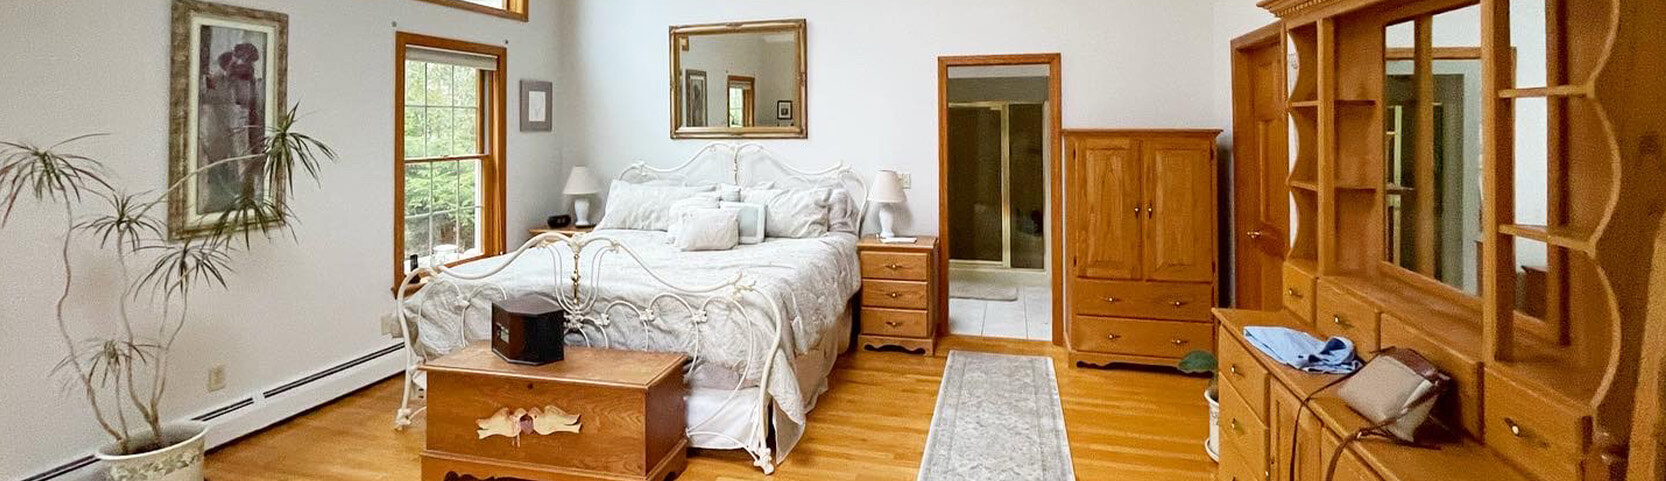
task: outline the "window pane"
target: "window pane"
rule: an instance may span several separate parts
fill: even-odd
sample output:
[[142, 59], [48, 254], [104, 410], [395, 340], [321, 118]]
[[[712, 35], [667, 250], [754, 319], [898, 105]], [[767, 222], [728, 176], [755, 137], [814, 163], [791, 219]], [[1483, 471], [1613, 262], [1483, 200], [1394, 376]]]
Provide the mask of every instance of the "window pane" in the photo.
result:
[[481, 218], [481, 208], [475, 208], [467, 211], [467, 217], [461, 219], [459, 222], [460, 251], [467, 253], [477, 251], [482, 243], [479, 234], [478, 223]]
[[[431, 221], [432, 225], [434, 246], [436, 251], [440, 250], [444, 246], [456, 246], [456, 224], [453, 212], [442, 212], [434, 214]], [[451, 260], [445, 260], [447, 263]]]
[[404, 261], [412, 255], [423, 257], [430, 255], [432, 245], [429, 241], [429, 232], [430, 224], [428, 216], [415, 216], [405, 218], [405, 249], [402, 261], [408, 269], [408, 262]]
[[455, 97], [454, 106], [478, 106], [479, 71], [470, 67], [455, 66], [454, 81], [453, 85]]
[[405, 103], [408, 105], [420, 105], [424, 103], [426, 63], [418, 61], [407, 61], [405, 64]]
[[507, 0], [464, 0], [470, 3], [501, 9], [507, 9], [505, 2]]
[[405, 111], [404, 130], [404, 158], [421, 158], [428, 156], [425, 144], [426, 121], [424, 116], [425, 108], [419, 107], [407, 107]]
[[427, 157], [439, 157], [452, 155], [455, 151], [452, 145], [452, 134], [451, 125], [452, 109], [446, 108], [427, 108], [425, 129], [426, 133]]
[[426, 98], [428, 106], [450, 106], [452, 101], [451, 86], [451, 78], [452, 66], [430, 63], [427, 66], [427, 77], [426, 81], [427, 89]]
[[459, 164], [459, 205], [463, 207], [477, 207], [482, 205], [480, 197], [480, 186], [483, 181], [479, 161], [464, 161]]
[[478, 122], [478, 114], [476, 110], [472, 109], [457, 108], [454, 112], [455, 117], [453, 126], [454, 134], [454, 148], [457, 154], [467, 154], [481, 153], [478, 140], [479, 127]]
[[407, 164], [405, 168], [405, 216], [414, 216], [428, 214], [434, 210], [431, 197], [432, 186], [431, 169], [430, 164]]

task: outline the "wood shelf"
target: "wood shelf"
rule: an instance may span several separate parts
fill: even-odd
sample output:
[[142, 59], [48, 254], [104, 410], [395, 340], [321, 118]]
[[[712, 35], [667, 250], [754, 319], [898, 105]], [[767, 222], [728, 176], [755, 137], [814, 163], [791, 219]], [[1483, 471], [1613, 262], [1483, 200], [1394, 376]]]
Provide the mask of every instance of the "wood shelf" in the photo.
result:
[[1350, 185], [1338, 184], [1333, 186], [1334, 190], [1345, 192], [1375, 192], [1378, 188], [1374, 186], [1356, 185]]
[[1310, 192], [1317, 193], [1318, 189], [1316, 182], [1309, 180], [1293, 179], [1293, 178], [1288, 181], [1288, 186], [1298, 189]]
[[1498, 228], [1500, 233], [1516, 237], [1530, 239], [1554, 246], [1561, 247], [1581, 252], [1591, 252], [1595, 245], [1590, 241], [1591, 234], [1573, 228], [1563, 227], [1550, 227], [1539, 225], [1501, 224]]
[[1315, 100], [1306, 100], [1302, 101], [1293, 101], [1288, 105], [1292, 108], [1317, 108], [1319, 105], [1319, 101]]
[[1376, 106], [1378, 102], [1373, 99], [1337, 99], [1333, 102], [1338, 106], [1345, 107], [1372, 107]]
[[1529, 88], [1505, 89], [1498, 92], [1499, 98], [1556, 98], [1587, 97], [1590, 91], [1589, 87], [1582, 85], [1565, 85], [1561, 86]]

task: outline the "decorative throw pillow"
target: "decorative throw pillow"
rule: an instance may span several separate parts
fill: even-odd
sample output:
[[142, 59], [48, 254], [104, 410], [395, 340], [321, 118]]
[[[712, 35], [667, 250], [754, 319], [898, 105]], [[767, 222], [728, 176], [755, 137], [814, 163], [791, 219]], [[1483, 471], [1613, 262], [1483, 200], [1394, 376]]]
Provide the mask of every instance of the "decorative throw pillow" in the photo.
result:
[[672, 203], [700, 193], [713, 192], [714, 186], [675, 186], [635, 184], [615, 179], [611, 184], [603, 218], [597, 225], [597, 230], [612, 229], [653, 230], [664, 231], [669, 228], [670, 216], [669, 209]]
[[686, 210], [680, 214], [681, 220], [676, 229], [671, 232], [674, 237], [673, 245], [683, 251], [727, 250], [737, 246], [739, 239], [738, 210], [730, 209], [711, 208]]
[[667, 232], [671, 234], [668, 242], [674, 244], [676, 240], [676, 235], [684, 219], [683, 214], [693, 210], [706, 209], [715, 209], [719, 207], [719, 193], [701, 193], [672, 203], [669, 208], [670, 222], [667, 227]]
[[720, 202], [719, 207], [726, 209], [733, 209], [739, 212], [739, 243], [748, 245], [761, 243], [765, 239], [766, 221], [766, 213], [763, 205], [737, 202]]
[[765, 206], [765, 232], [768, 237], [789, 238], [810, 238], [824, 236], [828, 231], [828, 200], [831, 190], [827, 188], [813, 188], [796, 190], [770, 189], [746, 189], [742, 191], [742, 200], [747, 203], [761, 204]]
[[854, 198], [847, 189], [839, 188], [833, 188], [829, 197], [829, 232], [847, 233], [855, 235], [859, 234], [858, 230], [861, 212]]

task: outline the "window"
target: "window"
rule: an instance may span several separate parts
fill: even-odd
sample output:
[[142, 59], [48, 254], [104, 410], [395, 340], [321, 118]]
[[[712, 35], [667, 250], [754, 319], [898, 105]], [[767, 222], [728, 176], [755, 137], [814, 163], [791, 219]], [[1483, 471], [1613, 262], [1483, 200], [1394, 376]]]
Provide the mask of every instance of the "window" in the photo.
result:
[[412, 258], [418, 267], [455, 264], [503, 252], [503, 167], [504, 85], [500, 71], [506, 57], [503, 48], [400, 33], [399, 40], [398, 76], [396, 81], [397, 119], [395, 213], [396, 283], [410, 271]]
[[525, 22], [528, 18], [528, 0], [422, 0], [427, 2], [518, 20]]
[[752, 77], [730, 75], [727, 81], [727, 125], [733, 128], [754, 126], [754, 88], [756, 80]]

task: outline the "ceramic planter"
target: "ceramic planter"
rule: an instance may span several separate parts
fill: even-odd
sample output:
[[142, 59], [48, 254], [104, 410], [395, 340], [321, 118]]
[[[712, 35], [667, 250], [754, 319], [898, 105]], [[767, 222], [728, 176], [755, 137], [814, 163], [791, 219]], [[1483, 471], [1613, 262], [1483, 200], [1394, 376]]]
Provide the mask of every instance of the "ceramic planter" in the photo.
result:
[[[163, 434], [168, 446], [159, 450], [136, 454], [120, 454], [120, 445], [113, 442], [99, 449], [95, 456], [107, 466], [111, 481], [202, 481], [204, 477], [203, 471], [205, 443], [204, 438], [209, 424], [193, 421], [168, 423], [163, 426]], [[151, 436], [148, 432], [141, 436], [136, 436], [134, 441], [138, 443], [148, 442]]]
[[1212, 396], [1210, 391], [1205, 391], [1204, 396], [1210, 408], [1209, 436], [1205, 444], [1205, 450], [1212, 460], [1219, 461], [1219, 404], [1216, 396]]

